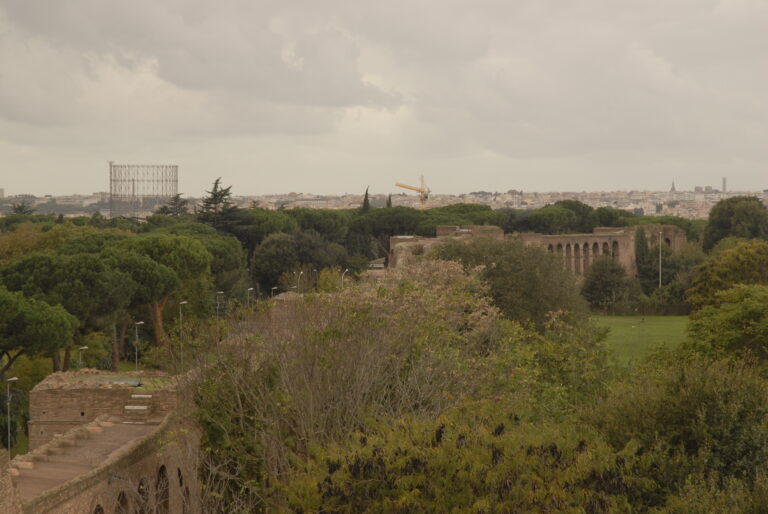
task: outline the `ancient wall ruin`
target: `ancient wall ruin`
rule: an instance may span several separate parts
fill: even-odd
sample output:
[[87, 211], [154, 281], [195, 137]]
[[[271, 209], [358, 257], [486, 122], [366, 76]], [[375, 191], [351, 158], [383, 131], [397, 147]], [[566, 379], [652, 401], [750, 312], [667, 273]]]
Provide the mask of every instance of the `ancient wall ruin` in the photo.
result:
[[[596, 258], [603, 255], [608, 255], [622, 265], [631, 277], [637, 274], [636, 266], [635, 241], [637, 227], [598, 227], [588, 234], [565, 234], [549, 235], [534, 233], [511, 234], [506, 237], [519, 239], [523, 244], [539, 246], [551, 253], [557, 254], [562, 259], [564, 267], [579, 276], [584, 276]], [[429, 253], [433, 246], [449, 239], [463, 240], [467, 241], [482, 237], [501, 239], [505, 237], [501, 228], [494, 226], [437, 226], [437, 237], [401, 236], [390, 237], [389, 267], [400, 267], [409, 265]], [[680, 251], [687, 243], [685, 232], [676, 226], [651, 224], [641, 226], [649, 246], [655, 245], [660, 240], [675, 252]]]
[[489, 238], [503, 241], [505, 235], [500, 227], [490, 225], [486, 226], [471, 225], [469, 226], [436, 226], [437, 237], [405, 236], [396, 236], [390, 237], [389, 248], [388, 267], [402, 267], [411, 264], [426, 255], [435, 244], [451, 239], [468, 240], [479, 238]]
[[[190, 431], [171, 414], [151, 432], [122, 446], [107, 457], [102, 464], [88, 472], [33, 497], [24, 499], [21, 512], [31, 514], [70, 512], [101, 514], [124, 514], [137, 512], [164, 514], [191, 514], [199, 512], [198, 487], [195, 468], [197, 445]], [[44, 451], [31, 454], [32, 466], [44, 467], [44, 457], [57, 449], [60, 442], [54, 440], [41, 447]], [[73, 437], [76, 429], [60, 437], [65, 439]]]
[[34, 449], [49, 441], [57, 434], [61, 434], [76, 426], [95, 420], [98, 416], [119, 417], [128, 416], [161, 419], [176, 408], [176, 394], [163, 376], [140, 373], [113, 375], [86, 370], [76, 373], [62, 373], [50, 375], [30, 392], [29, 398], [30, 420], [28, 425], [29, 431], [29, 448]]
[[[565, 268], [580, 276], [586, 274], [594, 260], [603, 255], [608, 255], [622, 265], [630, 276], [637, 275], [635, 243], [637, 227], [596, 227], [591, 234], [568, 234], [548, 235], [532, 233], [516, 234], [509, 237], [516, 237], [525, 244], [539, 246], [561, 257]], [[680, 251], [687, 242], [685, 232], [676, 226], [668, 225], [643, 225], [642, 228], [649, 246], [656, 244], [660, 240], [675, 252]]]
[[9, 455], [8, 451], [4, 449], [0, 449], [0, 513], [4, 513], [13, 514], [22, 512], [21, 507], [21, 503], [17, 492], [13, 485], [11, 475], [9, 464]]
[[[108, 373], [91, 370], [77, 372], [55, 373], [39, 384], [30, 394], [30, 453], [17, 456], [5, 467], [0, 459], [0, 511], [4, 514], [77, 512], [99, 514], [155, 513], [160, 514], [192, 514], [200, 511], [196, 466], [199, 436], [180, 412], [179, 401], [180, 379], [161, 374], [142, 373]], [[18, 499], [15, 504], [5, 496]]]

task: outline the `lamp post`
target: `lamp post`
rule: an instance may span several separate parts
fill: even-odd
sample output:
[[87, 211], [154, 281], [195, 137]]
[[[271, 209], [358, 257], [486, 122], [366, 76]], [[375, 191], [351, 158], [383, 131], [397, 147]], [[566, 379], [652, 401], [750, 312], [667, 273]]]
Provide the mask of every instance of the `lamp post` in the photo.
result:
[[303, 271], [302, 271], [298, 274], [297, 279], [297, 287], [296, 285], [297, 290], [297, 294], [300, 294], [300, 281], [302, 274], [303, 276]]
[[10, 382], [14, 382], [18, 380], [18, 377], [12, 377], [6, 380], [7, 386], [7, 443], [7, 447], [10, 457], [11, 449], [11, 405], [10, 386]]
[[88, 346], [83, 346], [78, 348], [78, 369], [81, 369], [82, 367], [82, 351], [88, 349]]
[[216, 294], [216, 318], [217, 322], [219, 320], [220, 300], [220, 295], [222, 295], [225, 293], [222, 291], [217, 291]]
[[659, 235], [659, 288], [663, 287], [662, 286], [662, 233], [660, 230]]
[[180, 358], [182, 369], [183, 367], [183, 325], [183, 311], [182, 306], [188, 304], [188, 301], [180, 301], [179, 304], [179, 334]]
[[135, 322], [135, 342], [134, 346], [135, 352], [135, 370], [138, 371], [138, 329], [139, 325], [143, 325], [145, 323], [142, 321], [137, 321], [139, 322]]
[[250, 309], [250, 294], [254, 289], [255, 288], [251, 287], [247, 289], [246, 294], [247, 304], [247, 308]]
[[349, 272], [349, 268], [345, 269], [341, 276], [341, 288], [343, 291], [344, 283], [344, 277], [347, 272]]
[[271, 289], [270, 294], [271, 292], [270, 297], [274, 297], [274, 291], [279, 288], [277, 286], [273, 286]]

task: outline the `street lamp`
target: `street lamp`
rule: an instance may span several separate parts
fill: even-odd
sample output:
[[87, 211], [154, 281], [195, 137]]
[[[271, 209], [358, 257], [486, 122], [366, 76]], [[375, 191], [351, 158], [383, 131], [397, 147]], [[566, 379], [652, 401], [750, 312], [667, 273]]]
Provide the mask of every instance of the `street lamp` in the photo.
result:
[[247, 308], [250, 309], [250, 292], [254, 290], [254, 289], [255, 288], [252, 287], [248, 288], [246, 293], [247, 303]]
[[138, 329], [139, 325], [143, 325], [145, 323], [142, 321], [137, 321], [139, 322], [135, 322], [135, 342], [134, 346], [135, 352], [135, 370], [138, 371]]
[[78, 369], [81, 369], [82, 367], [82, 351], [88, 349], [88, 346], [83, 346], [78, 348]]
[[296, 289], [297, 287], [297, 293], [300, 293], [300, 281], [302, 274], [303, 276], [303, 271], [301, 271], [298, 275], [297, 280], [297, 284]]
[[188, 304], [188, 301], [180, 301], [179, 304], [179, 328], [180, 358], [182, 369], [183, 367], [183, 313], [182, 306]]
[[344, 285], [344, 277], [347, 272], [349, 272], [349, 268], [345, 269], [341, 276], [341, 289], [343, 289]]
[[7, 443], [7, 447], [10, 457], [11, 449], [11, 405], [10, 386], [10, 382], [14, 382], [18, 380], [18, 377], [12, 377], [6, 380], [7, 384]]
[[219, 319], [220, 299], [220, 295], [222, 295], [225, 293], [222, 291], [217, 291], [216, 294], [216, 318], [217, 322]]
[[278, 290], [278, 286], [273, 286], [271, 289], [270, 294], [271, 292], [270, 297], [274, 297], [274, 292], [277, 288]]

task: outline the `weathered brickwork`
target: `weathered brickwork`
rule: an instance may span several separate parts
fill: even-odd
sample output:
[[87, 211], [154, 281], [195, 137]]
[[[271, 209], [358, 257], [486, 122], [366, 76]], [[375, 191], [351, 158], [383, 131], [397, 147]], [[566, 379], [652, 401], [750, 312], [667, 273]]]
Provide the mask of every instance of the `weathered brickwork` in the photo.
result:
[[[100, 416], [121, 417], [126, 415], [126, 407], [135, 404], [147, 404], [147, 409], [140, 412], [144, 417], [159, 419], [176, 408], [176, 395], [174, 391], [161, 387], [148, 391], [146, 387], [134, 387], [132, 382], [113, 382], [76, 379], [77, 374], [53, 374], [30, 392], [29, 448], [34, 449], [51, 440], [55, 435], [63, 433], [76, 426], [92, 421]], [[133, 398], [136, 394], [151, 394], [151, 401]], [[131, 374], [129, 378], [139, 377], [145, 380], [150, 376]], [[90, 375], [84, 376], [88, 378], [94, 378]], [[138, 411], [129, 413], [135, 415]]]
[[[624, 267], [630, 276], [637, 275], [635, 241], [637, 227], [598, 227], [590, 234], [569, 234], [547, 235], [531, 233], [517, 234], [509, 236], [517, 238], [527, 245], [535, 245], [545, 248], [551, 253], [556, 253], [562, 258], [564, 267], [577, 275], [585, 275], [596, 258], [602, 255], [610, 256]], [[660, 240], [675, 252], [680, 251], [687, 242], [685, 232], [676, 226], [668, 225], [642, 225], [649, 246]]]
[[473, 226], [437, 226], [436, 231], [437, 237], [401, 236], [394, 236], [390, 238], [390, 251], [388, 259], [388, 267], [402, 267], [411, 264], [426, 255], [435, 244], [450, 239], [469, 240], [479, 238], [489, 238], [503, 241], [504, 235], [502, 229], [496, 226]]
[[15, 513], [21, 512], [21, 504], [17, 492], [13, 486], [10, 473], [8, 452], [4, 449], [0, 449], [0, 513], [16, 514]]
[[111, 514], [141, 512], [150, 512], [174, 514], [195, 514], [200, 512], [198, 488], [194, 466], [197, 445], [192, 433], [170, 415], [154, 432], [133, 444], [127, 445], [113, 454], [99, 467], [24, 503], [22, 512], [27, 514], [66, 513], [96, 513]]
[[146, 373], [104, 373], [89, 370], [72, 373], [54, 373], [40, 384], [30, 393], [30, 453], [17, 456], [9, 463], [4, 453], [0, 453], [0, 514], [92, 513], [111, 514], [143, 513], [170, 514], [195, 514], [200, 512], [199, 485], [197, 481], [196, 468], [199, 436], [180, 413], [178, 406], [180, 380], [165, 375]]
[[[637, 227], [597, 227], [591, 234], [569, 234], [547, 235], [535, 233], [510, 234], [506, 237], [515, 238], [527, 245], [539, 246], [561, 257], [565, 268], [580, 276], [585, 275], [596, 258], [602, 255], [608, 255], [621, 264], [630, 276], [637, 275], [635, 252], [635, 239]], [[413, 263], [428, 253], [434, 245], [449, 239], [468, 240], [484, 237], [495, 239], [504, 239], [503, 231], [499, 227], [491, 226], [438, 226], [436, 230], [437, 237], [397, 236], [390, 237], [389, 267], [401, 267]], [[642, 225], [649, 245], [655, 244], [660, 239], [675, 252], [680, 251], [688, 241], [684, 231], [674, 225]]]

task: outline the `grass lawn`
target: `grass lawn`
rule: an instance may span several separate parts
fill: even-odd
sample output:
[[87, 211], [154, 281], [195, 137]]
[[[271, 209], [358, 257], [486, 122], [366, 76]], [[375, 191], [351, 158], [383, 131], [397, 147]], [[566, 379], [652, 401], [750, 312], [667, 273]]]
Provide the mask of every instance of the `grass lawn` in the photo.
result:
[[608, 347], [614, 352], [619, 362], [625, 365], [638, 360], [645, 356], [651, 348], [661, 346], [674, 347], [683, 342], [688, 316], [593, 316], [599, 326], [610, 328], [606, 343]]

